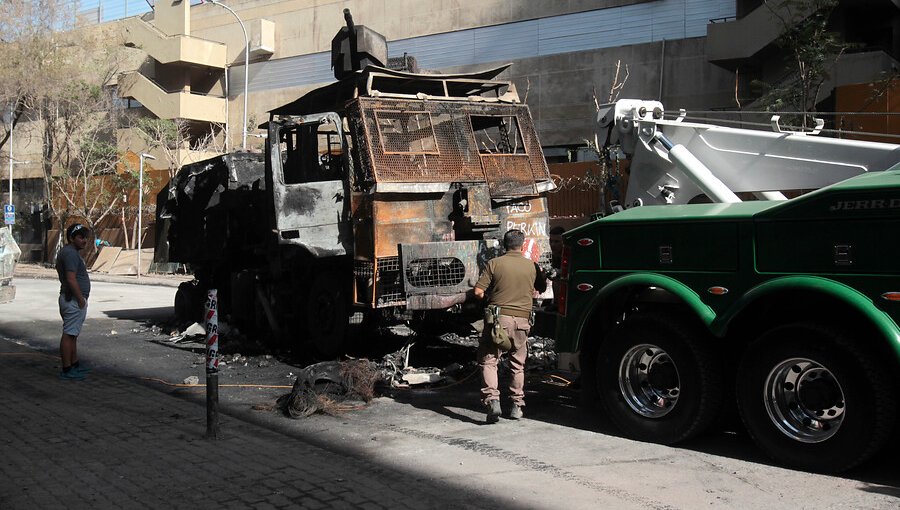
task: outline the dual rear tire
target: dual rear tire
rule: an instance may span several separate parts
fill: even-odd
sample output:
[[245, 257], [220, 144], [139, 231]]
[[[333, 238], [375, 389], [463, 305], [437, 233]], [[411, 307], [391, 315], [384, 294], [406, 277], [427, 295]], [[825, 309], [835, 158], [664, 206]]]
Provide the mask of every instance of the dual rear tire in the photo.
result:
[[812, 323], [796, 323], [771, 329], [750, 345], [739, 368], [736, 395], [742, 420], [751, 437], [769, 456], [780, 463], [810, 471], [835, 473], [855, 467], [875, 454], [885, 443], [893, 430], [897, 412], [896, 387], [880, 362], [860, 347], [863, 339], [842, 330]]
[[[874, 455], [890, 437], [896, 422], [898, 404], [895, 395], [895, 381], [878, 360], [862, 348], [848, 332], [812, 323], [798, 323], [773, 328], [750, 344], [740, 359], [713, 352], [715, 341], [704, 328], [672, 313], [635, 313], [609, 331], [596, 357], [593, 387], [609, 419], [626, 435], [639, 440], [673, 445], [701, 434], [718, 420], [733, 387], [742, 421], [756, 444], [778, 463], [815, 472], [837, 472], [852, 468]], [[735, 385], [730, 382], [737, 367]]]

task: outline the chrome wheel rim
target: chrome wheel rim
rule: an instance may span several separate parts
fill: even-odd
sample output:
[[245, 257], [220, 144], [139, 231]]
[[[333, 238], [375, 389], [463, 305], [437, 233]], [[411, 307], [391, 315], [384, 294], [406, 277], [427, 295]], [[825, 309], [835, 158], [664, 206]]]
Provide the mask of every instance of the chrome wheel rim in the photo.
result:
[[625, 401], [631, 409], [641, 416], [649, 418], [659, 418], [665, 416], [674, 409], [680, 394], [680, 381], [677, 368], [668, 353], [659, 347], [651, 344], [640, 344], [631, 348], [623, 355], [619, 368], [619, 387]]
[[840, 384], [830, 370], [813, 360], [805, 358], [791, 358], [780, 363], [770, 372], [766, 380], [764, 399], [767, 413], [774, 424], [784, 434], [794, 440], [805, 443], [816, 443], [824, 441], [836, 434], [845, 417], [845, 403], [844, 394]]

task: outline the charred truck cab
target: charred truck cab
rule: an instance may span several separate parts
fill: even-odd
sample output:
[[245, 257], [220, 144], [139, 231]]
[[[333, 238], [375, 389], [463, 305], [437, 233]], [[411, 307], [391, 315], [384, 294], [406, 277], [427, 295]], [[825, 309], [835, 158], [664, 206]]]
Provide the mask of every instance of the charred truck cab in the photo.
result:
[[[394, 71], [378, 65], [383, 38], [350, 21], [335, 39], [333, 52], [338, 80], [270, 112], [266, 155], [234, 153], [184, 167], [172, 182], [160, 215], [169, 219], [169, 260], [193, 265], [198, 280], [180, 290], [176, 309], [195, 314], [201, 289], [218, 287], [222, 312], [238, 322], [267, 328], [285, 340], [308, 340], [322, 357], [340, 354], [349, 318], [387, 307], [414, 310], [447, 309], [474, 285], [486, 261], [498, 254], [503, 232], [514, 227], [526, 232], [529, 257], [546, 266], [550, 261], [545, 192], [553, 187], [528, 107], [520, 102], [513, 83], [495, 78], [509, 66], [472, 74], [440, 75]], [[345, 66], [369, 63], [364, 69], [348, 71]], [[361, 43], [374, 44], [375, 48], [358, 48]], [[342, 57], [351, 43], [350, 58]]]

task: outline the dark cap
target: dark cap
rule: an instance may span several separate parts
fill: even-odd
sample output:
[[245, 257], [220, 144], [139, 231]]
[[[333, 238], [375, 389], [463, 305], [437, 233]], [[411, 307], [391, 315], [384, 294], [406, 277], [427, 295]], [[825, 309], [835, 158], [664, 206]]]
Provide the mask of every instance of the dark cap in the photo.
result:
[[90, 229], [84, 225], [80, 223], [76, 223], [67, 228], [66, 232], [66, 236], [67, 240], [71, 240], [74, 236], [79, 235], [86, 237], [90, 234]]

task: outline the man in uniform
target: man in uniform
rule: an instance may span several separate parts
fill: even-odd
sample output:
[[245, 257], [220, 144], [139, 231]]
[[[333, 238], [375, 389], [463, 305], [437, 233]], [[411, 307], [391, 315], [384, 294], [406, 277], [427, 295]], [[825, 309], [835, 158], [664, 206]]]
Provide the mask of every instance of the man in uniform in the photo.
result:
[[[510, 397], [512, 401], [509, 413], [510, 419], [519, 419], [523, 416], [524, 398], [524, 367], [527, 356], [527, 338], [531, 325], [532, 301], [535, 290], [542, 292], [546, 290], [546, 279], [541, 270], [534, 262], [523, 255], [522, 248], [525, 238], [523, 231], [513, 229], [505, 233], [503, 242], [506, 253], [489, 261], [474, 289], [474, 295], [479, 299], [488, 299], [486, 304], [500, 306], [499, 322], [506, 331], [512, 345], [509, 351], [509, 361], [511, 369]], [[482, 369], [483, 384], [482, 401], [487, 408], [486, 423], [497, 423], [501, 413], [497, 365], [502, 352], [501, 348], [492, 342], [490, 329], [486, 324], [478, 351], [478, 362]]]
[[79, 253], [87, 244], [90, 231], [86, 226], [76, 222], [65, 231], [68, 244], [58, 253], [56, 267], [61, 287], [58, 301], [60, 314], [63, 320], [63, 331], [60, 342], [60, 352], [62, 363], [62, 370], [59, 377], [65, 380], [83, 380], [89, 371], [79, 364], [77, 352], [77, 340], [86, 317], [87, 301], [91, 287], [85, 264]]

